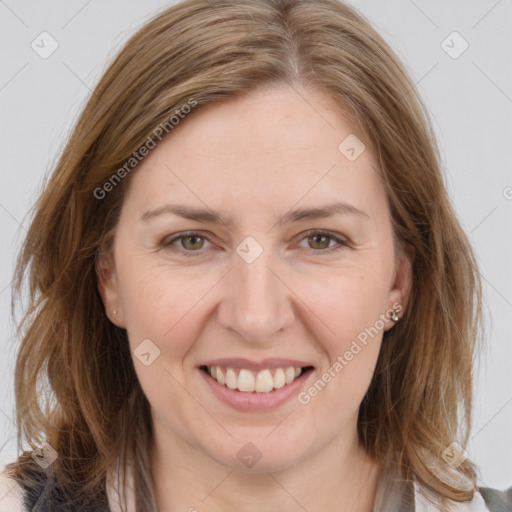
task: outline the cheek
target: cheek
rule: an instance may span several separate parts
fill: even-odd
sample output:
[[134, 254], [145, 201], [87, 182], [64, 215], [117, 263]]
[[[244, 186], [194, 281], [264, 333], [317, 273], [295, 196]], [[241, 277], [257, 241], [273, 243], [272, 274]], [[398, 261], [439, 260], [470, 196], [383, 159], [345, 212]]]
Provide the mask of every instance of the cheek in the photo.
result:
[[316, 321], [315, 337], [321, 345], [326, 358], [325, 365], [319, 369], [315, 378], [299, 399], [300, 403], [311, 406], [310, 416], [327, 425], [334, 430], [349, 418], [355, 416], [371, 382], [380, 350], [384, 325], [382, 305], [387, 295], [372, 283], [366, 283], [364, 278], [355, 278], [352, 274], [352, 278], [344, 277], [333, 283], [328, 293], [323, 293], [323, 301], [317, 298], [316, 305], [313, 309], [322, 322]]
[[[128, 330], [139, 330], [143, 326], [155, 334], [159, 328], [165, 332], [165, 326], [160, 323], [165, 320], [169, 325], [167, 329], [171, 328], [170, 322], [172, 321], [173, 312], [180, 299], [187, 295], [183, 291], [183, 283], [178, 272], [172, 273], [165, 265], [156, 263], [151, 255], [145, 254], [128, 253], [128, 255], [119, 260], [118, 266], [119, 272], [119, 281], [122, 299]], [[161, 319], [159, 323], [154, 323], [157, 318]]]
[[[162, 265], [146, 265], [141, 257], [140, 262], [132, 261], [124, 267], [123, 296], [123, 307], [125, 312], [127, 332], [135, 368], [140, 383], [153, 408], [153, 414], [172, 409], [176, 410], [191, 397], [182, 391], [193, 374], [187, 363], [187, 357], [203, 326], [205, 313], [201, 306], [201, 299], [204, 295], [204, 279], [197, 279], [188, 274], [171, 270]], [[139, 357], [141, 346], [149, 346], [143, 353], [150, 352], [151, 363], [147, 367]], [[181, 428], [178, 421], [174, 428]], [[153, 358], [153, 349], [158, 355]], [[150, 344], [144, 340], [151, 340]]]
[[338, 411], [357, 408], [371, 381], [380, 349], [385, 321], [385, 314], [389, 290], [388, 279], [384, 275], [384, 271], [375, 266], [371, 272], [366, 265], [355, 265], [336, 272], [330, 272], [327, 277], [301, 281], [303, 287], [296, 281], [297, 295], [307, 297], [309, 312], [302, 317], [309, 319], [309, 326], [327, 358], [325, 366], [320, 369], [317, 378], [321, 380], [308, 395], [323, 394], [324, 398], [342, 407]]
[[182, 361], [193, 342], [199, 336], [204, 320], [204, 312], [201, 314], [205, 293], [214, 286], [215, 282], [211, 277], [202, 277], [196, 272], [178, 271], [165, 264], [147, 263], [147, 257], [140, 257], [125, 261], [121, 274], [123, 305], [127, 330], [132, 351], [145, 339], [150, 339], [157, 345], [166, 364], [177, 365]]
[[[197, 336], [207, 320], [208, 314], [205, 309], [214, 309], [215, 304], [209, 302], [208, 293], [219, 286], [219, 280], [222, 275], [215, 272], [199, 273], [197, 269], [171, 268], [165, 263], [148, 262], [148, 256], [127, 257], [119, 263], [119, 272], [123, 306], [128, 331], [134, 344], [147, 338], [159, 340], [165, 349], [172, 348], [179, 352], [179, 347], [188, 343]], [[301, 272], [290, 272], [284, 277], [293, 293], [283, 295], [283, 300], [295, 301], [297, 305], [297, 322], [307, 321], [308, 316], [313, 323], [316, 315], [317, 324], [314, 329], [321, 340], [327, 335], [334, 350], [342, 350], [347, 339], [355, 337], [366, 328], [372, 327], [385, 306], [387, 297], [387, 280], [383, 278], [383, 270], [372, 264], [363, 262], [338, 268], [326, 268], [305, 274]], [[172, 338], [172, 344], [167, 343]]]
[[354, 338], [365, 329], [374, 326], [386, 309], [389, 292], [389, 277], [386, 270], [373, 264], [358, 263], [307, 277], [299, 276], [292, 282], [291, 286], [298, 297], [304, 297], [305, 304], [310, 310], [309, 317], [315, 314], [324, 326], [321, 339], [328, 339], [330, 347], [342, 349], [348, 340]]

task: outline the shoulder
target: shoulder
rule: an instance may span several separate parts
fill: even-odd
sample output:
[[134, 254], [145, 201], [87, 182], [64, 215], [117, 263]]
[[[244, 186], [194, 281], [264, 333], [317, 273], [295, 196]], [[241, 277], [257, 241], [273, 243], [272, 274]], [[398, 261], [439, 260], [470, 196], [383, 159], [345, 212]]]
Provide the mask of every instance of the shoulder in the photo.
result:
[[78, 510], [82, 512], [110, 512], [104, 493], [95, 495], [93, 500], [86, 494], [77, 495], [66, 491], [58, 484], [55, 472], [50, 468], [43, 469], [37, 464], [26, 463], [23, 470], [24, 480], [21, 484], [8, 476], [4, 468], [0, 469], [0, 512], [25, 512], [29, 511], [46, 512], [74, 512]]
[[[512, 509], [509, 501], [508, 508], [499, 508], [499, 501], [494, 502], [498, 504], [498, 508], [493, 504], [488, 502], [487, 497], [489, 493], [499, 493], [498, 491], [481, 489], [475, 493], [471, 502], [457, 502], [449, 499], [450, 512], [512, 512]], [[439, 512], [437, 496], [431, 491], [417, 482], [414, 482], [415, 499], [415, 512]]]
[[20, 485], [13, 479], [7, 476], [3, 468], [0, 474], [0, 512], [25, 512], [23, 497], [23, 491]]
[[480, 492], [484, 499], [490, 512], [512, 512], [512, 487], [505, 491], [502, 491], [490, 488], [483, 487], [480, 488]]

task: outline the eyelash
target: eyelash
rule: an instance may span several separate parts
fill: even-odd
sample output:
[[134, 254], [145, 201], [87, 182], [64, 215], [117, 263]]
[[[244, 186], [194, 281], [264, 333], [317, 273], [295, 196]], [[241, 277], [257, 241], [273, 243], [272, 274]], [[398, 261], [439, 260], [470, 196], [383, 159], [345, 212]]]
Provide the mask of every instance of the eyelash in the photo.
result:
[[[178, 252], [187, 257], [195, 257], [202, 256], [204, 249], [193, 251], [183, 249], [171, 246], [175, 241], [191, 237], [198, 237], [210, 241], [208, 237], [198, 232], [193, 231], [189, 232], [181, 233], [169, 239], [164, 239], [161, 244], [163, 248], [171, 250], [173, 252]], [[338, 245], [333, 247], [319, 250], [311, 249], [315, 252], [323, 254], [329, 254], [340, 250], [350, 246], [347, 241], [335, 235], [331, 232], [323, 230], [310, 230], [305, 233], [300, 241], [315, 236], [324, 236], [338, 242]]]

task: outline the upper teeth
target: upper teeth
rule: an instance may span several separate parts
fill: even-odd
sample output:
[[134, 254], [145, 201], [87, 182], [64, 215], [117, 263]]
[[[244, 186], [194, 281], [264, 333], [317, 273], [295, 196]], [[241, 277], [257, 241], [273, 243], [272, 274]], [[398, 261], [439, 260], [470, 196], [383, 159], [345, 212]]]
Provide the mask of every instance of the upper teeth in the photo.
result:
[[289, 384], [302, 373], [302, 369], [299, 367], [276, 368], [273, 377], [269, 369], [265, 369], [258, 372], [254, 372], [246, 369], [240, 369], [238, 376], [233, 368], [224, 369], [218, 366], [211, 367], [207, 366], [207, 370], [210, 376], [222, 384], [233, 390], [236, 389], [243, 392], [258, 392], [267, 393], [275, 389], [282, 388], [285, 384]]

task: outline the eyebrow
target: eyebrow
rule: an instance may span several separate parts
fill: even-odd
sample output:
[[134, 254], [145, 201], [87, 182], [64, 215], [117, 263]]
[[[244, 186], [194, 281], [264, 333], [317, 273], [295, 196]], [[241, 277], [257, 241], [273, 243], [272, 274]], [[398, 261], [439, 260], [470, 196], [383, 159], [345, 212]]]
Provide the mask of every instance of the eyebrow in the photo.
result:
[[[221, 212], [204, 209], [181, 204], [167, 204], [158, 208], [144, 212], [140, 219], [141, 221], [146, 222], [165, 214], [173, 214], [190, 220], [214, 224], [223, 224], [229, 227], [232, 227], [232, 221], [224, 218]], [[349, 214], [358, 216], [365, 219], [371, 219], [367, 213], [348, 203], [342, 202], [338, 202], [321, 207], [297, 209], [288, 212], [276, 220], [276, 224], [280, 225], [307, 220], [325, 218], [335, 215], [345, 215]]]

